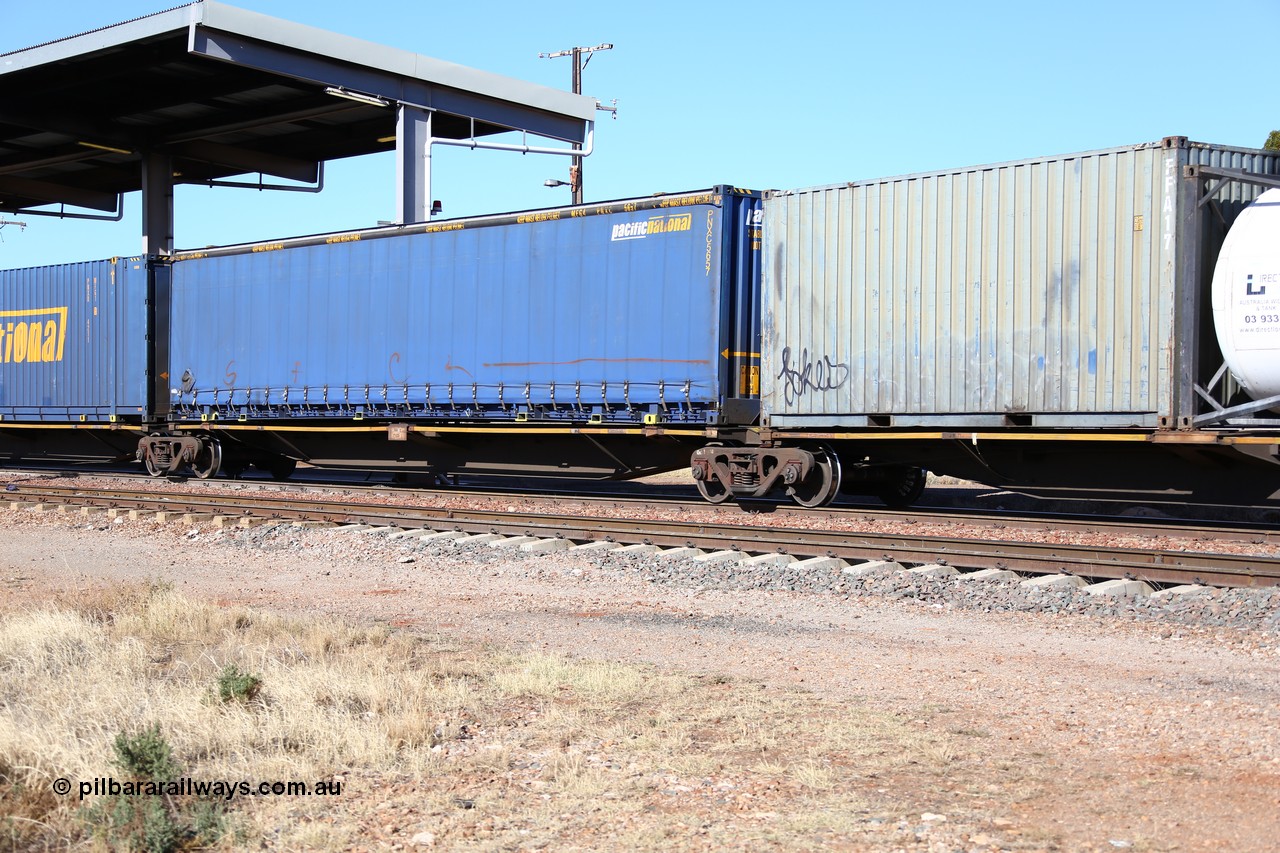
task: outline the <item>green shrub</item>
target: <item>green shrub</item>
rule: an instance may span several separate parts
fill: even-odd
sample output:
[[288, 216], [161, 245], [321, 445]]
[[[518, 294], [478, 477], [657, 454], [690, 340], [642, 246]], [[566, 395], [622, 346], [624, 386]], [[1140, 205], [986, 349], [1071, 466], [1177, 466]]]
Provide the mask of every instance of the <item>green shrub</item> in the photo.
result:
[[[216, 843], [225, 830], [222, 804], [213, 800], [181, 796], [160, 795], [135, 792], [108, 794], [85, 809], [84, 816], [110, 849], [144, 853], [165, 853], [193, 847], [205, 847]], [[177, 783], [182, 771], [157, 723], [134, 734], [120, 732], [114, 742], [117, 765], [132, 784]]]
[[130, 776], [148, 781], [169, 781], [178, 776], [180, 769], [173, 757], [172, 752], [157, 723], [132, 736], [122, 732], [115, 738], [114, 747], [118, 766]]
[[247, 703], [256, 699], [260, 691], [262, 681], [260, 677], [244, 672], [233, 664], [225, 667], [218, 678], [218, 696], [223, 702], [238, 701]]

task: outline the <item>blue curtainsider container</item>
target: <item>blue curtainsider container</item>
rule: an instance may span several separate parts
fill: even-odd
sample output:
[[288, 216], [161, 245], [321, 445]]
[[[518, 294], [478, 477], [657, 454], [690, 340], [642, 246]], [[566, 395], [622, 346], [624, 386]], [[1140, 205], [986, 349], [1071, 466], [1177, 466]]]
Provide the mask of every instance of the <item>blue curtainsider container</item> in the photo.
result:
[[737, 342], [758, 340], [759, 195], [723, 188], [587, 206], [334, 234], [176, 255], [172, 270], [169, 360], [172, 414], [179, 418], [425, 417], [471, 419], [642, 420], [704, 423], [719, 416], [727, 399], [758, 396], [758, 346], [743, 347]]
[[0, 418], [5, 421], [55, 423], [111, 423], [141, 420], [147, 405], [147, 328], [148, 272], [144, 258], [129, 258], [0, 271]]

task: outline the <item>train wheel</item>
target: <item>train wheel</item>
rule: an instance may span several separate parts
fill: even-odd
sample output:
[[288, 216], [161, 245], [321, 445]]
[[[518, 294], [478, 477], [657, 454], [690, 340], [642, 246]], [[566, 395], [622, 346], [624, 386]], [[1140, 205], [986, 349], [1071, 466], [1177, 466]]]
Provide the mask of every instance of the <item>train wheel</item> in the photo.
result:
[[717, 504], [725, 502], [732, 497], [732, 493], [717, 479], [713, 479], [709, 481], [701, 480], [694, 480], [700, 494], [705, 500], [713, 504]]
[[[713, 505], [723, 503], [732, 498], [732, 491], [717, 478], [713, 476], [706, 479], [695, 479], [695, 484], [702, 498]], [[727, 442], [708, 442], [707, 447], [718, 448], [729, 446]]]
[[901, 470], [900, 475], [877, 494], [881, 501], [891, 508], [900, 509], [908, 508], [920, 498], [926, 486], [927, 480], [927, 472], [924, 468], [916, 467], [906, 467]]
[[150, 439], [160, 439], [164, 437], [163, 433], [153, 433], [139, 442], [138, 456], [150, 476], [158, 478], [169, 474], [172, 463], [172, 457], [170, 452], [158, 452], [159, 448], [169, 446], [161, 441], [154, 441]]
[[209, 479], [217, 475], [221, 467], [222, 459], [221, 443], [216, 440], [210, 440], [206, 443], [202, 442], [201, 452], [192, 466], [193, 472], [201, 479]]
[[144, 453], [144, 464], [147, 472], [150, 476], [158, 478], [163, 476], [168, 473], [168, 469], [159, 465], [150, 452]]
[[806, 480], [796, 484], [789, 489], [791, 497], [797, 504], [807, 507], [818, 507], [828, 505], [838, 495], [841, 479], [841, 467], [839, 457], [828, 447], [821, 446], [811, 449], [815, 459], [816, 465]]

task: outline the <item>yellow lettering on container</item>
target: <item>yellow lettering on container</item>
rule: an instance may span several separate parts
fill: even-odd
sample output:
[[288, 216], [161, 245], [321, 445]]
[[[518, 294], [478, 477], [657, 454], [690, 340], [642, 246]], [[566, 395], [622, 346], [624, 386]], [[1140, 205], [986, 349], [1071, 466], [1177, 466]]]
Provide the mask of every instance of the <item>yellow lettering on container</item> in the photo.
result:
[[59, 362], [63, 360], [68, 308], [62, 307], [0, 311], [0, 363], [6, 364]]

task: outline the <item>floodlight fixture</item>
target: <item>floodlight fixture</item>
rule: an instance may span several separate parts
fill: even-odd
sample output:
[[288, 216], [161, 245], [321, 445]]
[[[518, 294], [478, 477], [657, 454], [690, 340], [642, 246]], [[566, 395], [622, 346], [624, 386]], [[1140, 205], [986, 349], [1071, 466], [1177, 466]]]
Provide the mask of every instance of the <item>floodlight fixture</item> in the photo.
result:
[[134, 153], [131, 150], [84, 141], [78, 141], [77, 144], [83, 147], [89, 148], [122, 155], [130, 155]]
[[337, 87], [331, 86], [324, 89], [324, 93], [337, 97], [368, 105], [382, 107], [390, 106], [391, 102], [381, 97], [348, 90], [342, 87]]

